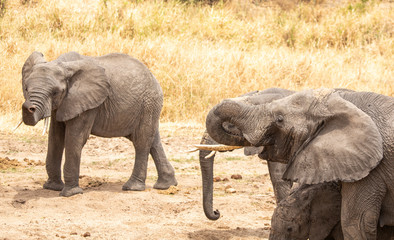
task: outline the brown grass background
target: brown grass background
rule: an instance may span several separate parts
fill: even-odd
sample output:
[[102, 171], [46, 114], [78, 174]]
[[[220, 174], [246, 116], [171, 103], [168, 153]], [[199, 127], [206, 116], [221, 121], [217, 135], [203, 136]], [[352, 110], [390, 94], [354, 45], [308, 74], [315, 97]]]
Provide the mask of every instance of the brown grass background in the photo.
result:
[[122, 52], [139, 59], [149, 67], [162, 86], [165, 97], [161, 122], [192, 122], [203, 124], [208, 110], [224, 98], [233, 97], [250, 91], [276, 87], [298, 90], [325, 87], [348, 88], [361, 91], [372, 91], [394, 97], [394, 52], [393, 35], [394, 17], [392, 1], [365, 0], [296, 2], [283, 0], [263, 1], [242, 0], [220, 1], [214, 4], [169, 0], [165, 1], [87, 0], [0, 0], [0, 122], [3, 127], [16, 123], [20, 116], [21, 105], [24, 101], [21, 88], [21, 69], [27, 57], [34, 51], [41, 51], [48, 61], [56, 59], [60, 54], [71, 51], [93, 56], [102, 55], [112, 52]]

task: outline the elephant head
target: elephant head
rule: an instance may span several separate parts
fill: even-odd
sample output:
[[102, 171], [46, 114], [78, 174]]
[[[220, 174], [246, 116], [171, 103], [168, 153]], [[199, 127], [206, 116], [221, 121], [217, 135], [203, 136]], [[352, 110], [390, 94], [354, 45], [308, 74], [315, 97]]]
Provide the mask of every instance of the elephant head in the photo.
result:
[[350, 102], [342, 98], [338, 91], [330, 89], [319, 89], [317, 90], [307, 90], [264, 104], [252, 105], [230, 99], [224, 101], [213, 108], [207, 118], [207, 131], [215, 141], [225, 144], [232, 144], [232, 141], [222, 141], [215, 133], [215, 129], [210, 127], [212, 120], [220, 122], [227, 121], [235, 125], [242, 133], [237, 139], [237, 144], [249, 143], [254, 146], [264, 146], [263, 151], [258, 155], [263, 159], [287, 163], [287, 168], [283, 176], [286, 179], [304, 184], [314, 184], [323, 182], [338, 181], [352, 182], [360, 179], [368, 175], [370, 171], [378, 165], [383, 156], [382, 138], [373, 120], [365, 113]]
[[[238, 114], [241, 114], [241, 105], [246, 108], [256, 106], [270, 102], [276, 99], [280, 99], [293, 93], [294, 92], [283, 89], [273, 88], [262, 91], [257, 91], [246, 94], [237, 98], [234, 98], [227, 101], [236, 103], [240, 105], [235, 109], [228, 109], [224, 110], [220, 104], [213, 108], [208, 115], [206, 125], [208, 133], [205, 133], [202, 140], [201, 144], [215, 144], [219, 143], [232, 146], [245, 146], [245, 155], [255, 154], [256, 148], [246, 146], [251, 146], [251, 144], [243, 135], [239, 127], [242, 121], [237, 118]], [[213, 220], [217, 220], [220, 216], [219, 210], [213, 211], [213, 166], [214, 156], [207, 156], [211, 152], [208, 150], [200, 150], [200, 162], [203, 184], [203, 204], [204, 212], [208, 219]], [[275, 190], [276, 190], [277, 198], [280, 198], [287, 194], [290, 186], [283, 186], [279, 183]], [[272, 173], [277, 175], [276, 170], [280, 166], [272, 166]], [[275, 186], [276, 181], [272, 179], [271, 171], [270, 170], [271, 180]], [[213, 147], [211, 150], [215, 150]]]
[[56, 121], [67, 121], [77, 116], [83, 112], [97, 107], [106, 99], [109, 94], [109, 82], [104, 69], [96, 64], [88, 58], [83, 58], [77, 53], [73, 52], [63, 55], [56, 60], [48, 63], [44, 58], [42, 53], [37, 52], [33, 52], [26, 61], [22, 69], [22, 85], [25, 101], [22, 106], [22, 119], [25, 124], [34, 126], [40, 120], [51, 116], [52, 111], [56, 111]]

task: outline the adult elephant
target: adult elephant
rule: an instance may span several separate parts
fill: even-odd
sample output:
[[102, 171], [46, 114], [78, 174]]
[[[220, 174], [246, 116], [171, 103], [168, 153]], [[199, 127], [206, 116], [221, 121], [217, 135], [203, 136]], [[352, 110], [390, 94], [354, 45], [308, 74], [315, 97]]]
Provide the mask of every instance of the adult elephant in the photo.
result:
[[[207, 130], [210, 136], [217, 142], [228, 145], [255, 146], [265, 146], [259, 156], [264, 159], [288, 164], [283, 178], [303, 184], [314, 184], [335, 181], [342, 181], [341, 223], [345, 239], [376, 239], [378, 226], [394, 226], [394, 98], [370, 92], [357, 92], [328, 89], [302, 91], [266, 104], [253, 105], [245, 103], [242, 99], [229, 99], [225, 100], [213, 108], [207, 116]], [[223, 130], [222, 122], [229, 122], [238, 128], [242, 134], [233, 135]]]
[[[49, 62], [45, 60], [42, 53], [33, 52], [26, 61], [22, 69], [22, 84], [25, 101], [22, 106], [22, 119], [25, 124], [35, 126], [39, 120], [51, 117], [46, 160], [46, 167], [48, 178], [43, 187], [47, 189], [61, 191], [60, 196], [70, 196], [83, 192], [79, 185], [80, 161], [82, 149], [90, 134], [105, 137], [125, 137], [133, 142], [136, 154], [134, 168], [130, 178], [123, 186], [123, 190], [144, 190], [147, 171], [148, 154], [152, 154], [158, 173], [158, 179], [153, 188], [164, 189], [177, 184], [173, 168], [167, 159], [162, 147], [158, 128], [160, 114], [163, 103], [163, 95], [159, 83], [145, 65], [133, 58], [124, 54], [110, 54], [99, 57], [83, 56], [75, 52], [70, 52], [62, 55], [56, 60]], [[64, 177], [64, 184], [61, 178], [61, 164], [63, 152], [65, 150]]]
[[[222, 132], [214, 132], [216, 139], [220, 139], [219, 141], [215, 141], [206, 131], [203, 136], [201, 142], [202, 145], [214, 145], [212, 146], [206, 146], [206, 150], [201, 149], [199, 153], [200, 165], [202, 174], [203, 192], [203, 207], [206, 217], [211, 220], [216, 220], [220, 217], [219, 210], [213, 211], [213, 175], [214, 155], [209, 156], [210, 152], [216, 150], [221, 150], [214, 146], [219, 142], [225, 141], [226, 143], [233, 142], [233, 144], [226, 144], [229, 145], [239, 145], [237, 140], [239, 135], [241, 133], [234, 125], [224, 121], [219, 128]], [[277, 203], [289, 194], [291, 186], [291, 182], [282, 180], [282, 176], [286, 166], [285, 164], [273, 162], [268, 162], [269, 172]], [[238, 98], [241, 99], [248, 104], [255, 105], [264, 104], [268, 102], [288, 96], [295, 92], [278, 88], [271, 88], [263, 91], [256, 91], [245, 94]], [[259, 153], [258, 148], [250, 146], [244, 142], [247, 146], [244, 151], [246, 155], [253, 155]], [[220, 138], [226, 138], [223, 140]]]

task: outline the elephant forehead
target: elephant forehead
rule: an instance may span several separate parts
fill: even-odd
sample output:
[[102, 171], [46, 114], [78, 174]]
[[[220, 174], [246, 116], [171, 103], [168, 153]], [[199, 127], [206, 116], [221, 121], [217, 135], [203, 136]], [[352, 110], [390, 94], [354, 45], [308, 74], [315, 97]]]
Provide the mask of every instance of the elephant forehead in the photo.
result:
[[38, 76], [52, 75], [57, 76], [63, 75], [64, 72], [62, 68], [57, 64], [50, 62], [48, 63], [44, 63], [35, 65], [33, 68], [33, 72], [31, 73], [31, 77], [35, 75]]

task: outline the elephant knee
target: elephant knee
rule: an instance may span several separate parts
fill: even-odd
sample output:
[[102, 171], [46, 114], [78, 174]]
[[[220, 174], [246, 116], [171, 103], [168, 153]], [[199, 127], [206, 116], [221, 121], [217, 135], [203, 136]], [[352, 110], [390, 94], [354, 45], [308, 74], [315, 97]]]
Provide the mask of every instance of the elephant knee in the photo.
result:
[[370, 210], [362, 212], [357, 218], [354, 214], [351, 218], [348, 214], [342, 214], [341, 219], [343, 234], [345, 239], [360, 239], [364, 240], [371, 239], [376, 239], [377, 235], [377, 231], [378, 217], [379, 215]]
[[377, 234], [378, 214], [377, 214], [372, 211], [365, 211], [361, 219], [360, 227], [363, 233], [364, 232], [366, 236], [366, 239], [376, 239]]

